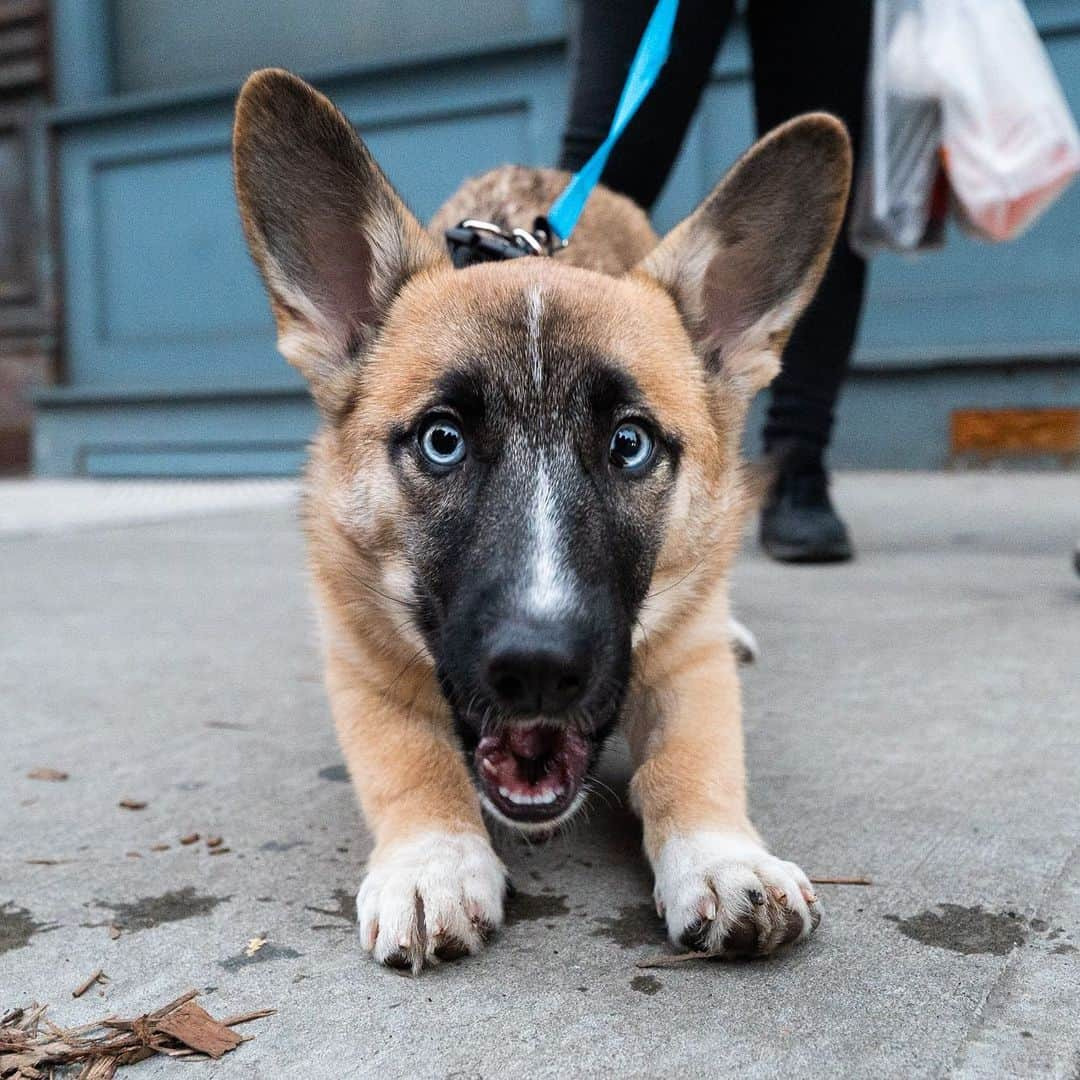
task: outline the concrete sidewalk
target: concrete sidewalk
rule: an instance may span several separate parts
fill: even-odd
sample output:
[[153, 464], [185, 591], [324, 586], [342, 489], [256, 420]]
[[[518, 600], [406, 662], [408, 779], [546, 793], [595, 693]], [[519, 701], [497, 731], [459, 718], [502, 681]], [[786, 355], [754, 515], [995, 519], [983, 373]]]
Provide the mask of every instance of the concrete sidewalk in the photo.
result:
[[[748, 749], [755, 820], [775, 850], [817, 876], [870, 876], [873, 886], [821, 886], [826, 920], [809, 945], [764, 963], [641, 970], [636, 963], [666, 950], [632, 816], [614, 797], [568, 838], [538, 847], [501, 843], [519, 890], [508, 925], [483, 956], [412, 978], [377, 968], [359, 953], [351, 912], [367, 846], [327, 717], [291, 490], [272, 485], [234, 511], [218, 486], [201, 502], [187, 486], [146, 489], [157, 507], [188, 499], [185, 513], [63, 514], [55, 490], [0, 485], [0, 792], [0, 1007], [50, 1001], [54, 1020], [78, 1025], [110, 1012], [133, 1016], [197, 986], [215, 1016], [272, 1006], [279, 1012], [246, 1028], [255, 1039], [217, 1062], [190, 1066], [159, 1058], [132, 1068], [132, 1077], [611, 1076], [1080, 1077], [1080, 584], [1070, 560], [1080, 529], [1080, 477], [1074, 475], [857, 475], [840, 477], [836, 491], [860, 547], [856, 564], [816, 569], [778, 567], [749, 552], [737, 571], [738, 611], [759, 636], [764, 656], [746, 675]], [[70, 992], [99, 966], [111, 981], [74, 1001]], [[616, 749], [604, 778], [621, 795], [626, 762]], [[68, 771], [61, 783], [26, 778], [40, 766]], [[223, 836], [224, 855], [180, 836]], [[119, 485], [110, 496], [127, 507], [140, 497]], [[250, 957], [244, 947], [256, 935], [268, 943]], [[120, 799], [145, 800], [145, 810], [120, 809]]]

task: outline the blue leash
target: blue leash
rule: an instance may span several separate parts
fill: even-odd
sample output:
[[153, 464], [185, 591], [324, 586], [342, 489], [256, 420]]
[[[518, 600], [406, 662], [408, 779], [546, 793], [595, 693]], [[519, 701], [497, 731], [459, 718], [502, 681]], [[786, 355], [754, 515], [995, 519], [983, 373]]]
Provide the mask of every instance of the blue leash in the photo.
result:
[[467, 219], [445, 233], [453, 265], [461, 269], [482, 262], [497, 261], [531, 255], [550, 255], [567, 243], [590, 195], [600, 180], [611, 151], [656, 82], [669, 54], [679, 0], [658, 0], [633, 59], [607, 136], [583, 167], [576, 172], [545, 218], [538, 218], [532, 232], [519, 228], [507, 232], [491, 222]]
[[647, 25], [629, 70], [608, 135], [586, 163], [572, 178], [547, 215], [548, 222], [561, 241], [565, 243], [572, 234], [590, 194], [599, 182], [611, 151], [656, 82], [663, 66], [668, 59], [679, 0], [659, 0]]

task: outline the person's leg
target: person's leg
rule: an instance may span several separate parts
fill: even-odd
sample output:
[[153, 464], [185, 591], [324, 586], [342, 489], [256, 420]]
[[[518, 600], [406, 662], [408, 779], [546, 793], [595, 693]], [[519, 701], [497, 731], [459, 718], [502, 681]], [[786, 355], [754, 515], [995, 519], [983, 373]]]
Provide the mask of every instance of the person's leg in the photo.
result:
[[[670, 56], [657, 82], [613, 150], [603, 174], [603, 183], [649, 209], [659, 194], [676, 159], [732, 13], [735, 0], [682, 0], [677, 17]], [[573, 74], [569, 114], [563, 136], [559, 167], [573, 172], [582, 166], [606, 136], [631, 63], [655, 0], [582, 0], [573, 44], [572, 61]]]
[[[830, 505], [822, 457], [832, 434], [834, 410], [849, 364], [863, 301], [866, 264], [850, 247], [846, 220], [819, 291], [795, 330], [784, 353], [781, 372], [774, 383], [764, 434], [765, 451], [773, 457], [779, 473], [763, 516], [762, 539], [766, 549], [779, 558], [815, 561], [850, 557], [846, 530]], [[750, 0], [749, 23], [753, 55], [755, 104], [759, 134], [805, 111], [826, 110], [840, 117], [849, 129], [858, 161], [862, 130], [873, 5], [863, 0], [825, 0], [812, 4], [796, 0]]]

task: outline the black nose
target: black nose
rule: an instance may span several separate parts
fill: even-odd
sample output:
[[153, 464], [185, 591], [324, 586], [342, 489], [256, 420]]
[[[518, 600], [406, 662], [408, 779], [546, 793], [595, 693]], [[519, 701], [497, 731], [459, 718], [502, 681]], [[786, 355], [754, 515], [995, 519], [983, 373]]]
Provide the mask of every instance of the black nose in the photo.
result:
[[542, 714], [553, 715], [563, 713], [583, 697], [587, 688], [591, 667], [591, 652], [587, 636], [573, 626], [519, 622], [499, 626], [492, 636], [484, 671], [485, 684], [494, 701], [503, 709], [516, 715], [529, 716]]

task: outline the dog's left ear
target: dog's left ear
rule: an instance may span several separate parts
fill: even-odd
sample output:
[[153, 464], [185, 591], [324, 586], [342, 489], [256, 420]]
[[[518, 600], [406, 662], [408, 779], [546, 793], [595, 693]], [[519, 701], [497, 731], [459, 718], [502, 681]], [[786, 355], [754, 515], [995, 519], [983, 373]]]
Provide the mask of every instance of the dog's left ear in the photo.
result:
[[823, 274], [843, 216], [851, 177], [851, 145], [844, 125], [826, 113], [803, 115], [777, 128], [748, 151], [692, 215], [671, 231], [634, 271], [658, 282], [673, 298], [695, 346], [708, 365], [751, 394], [771, 381], [779, 370], [779, 357], [796, 321], [813, 296]]
[[233, 145], [236, 192], [248, 245], [266, 283], [277, 325], [279, 351], [307, 377], [317, 403], [332, 411], [350, 369], [372, 343], [402, 285], [424, 269], [450, 266], [447, 256], [410, 213], [348, 121], [327, 98], [297, 77], [283, 70], [267, 69], [250, 76], [237, 101]]

